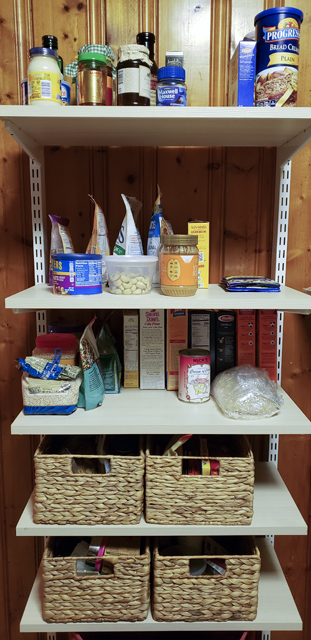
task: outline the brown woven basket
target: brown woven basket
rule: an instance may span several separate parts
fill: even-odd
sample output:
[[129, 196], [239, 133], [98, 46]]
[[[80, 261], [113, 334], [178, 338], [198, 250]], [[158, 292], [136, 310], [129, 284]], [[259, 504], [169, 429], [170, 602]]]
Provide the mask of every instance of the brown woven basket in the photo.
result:
[[[155, 544], [153, 560], [153, 618], [158, 621], [199, 621], [254, 620], [257, 614], [258, 596], [258, 584], [261, 564], [259, 551], [253, 542], [251, 538], [232, 539], [232, 548], [236, 553], [220, 556], [160, 556], [158, 544]], [[194, 576], [190, 575], [190, 560], [195, 557], [210, 559], [220, 557], [226, 561], [226, 570], [224, 575], [202, 575]], [[224, 538], [224, 544], [228, 546], [229, 538]]]
[[191, 476], [182, 474], [183, 462], [186, 456], [169, 457], [161, 455], [153, 455], [156, 440], [149, 440], [146, 452], [146, 522], [155, 524], [228, 525], [236, 524], [247, 525], [251, 523], [253, 512], [254, 460], [250, 445], [245, 436], [227, 436], [226, 440], [232, 452], [232, 457], [224, 457], [214, 456], [210, 459], [219, 461], [219, 476]]
[[150, 604], [150, 553], [148, 541], [146, 542], [142, 554], [138, 556], [109, 556], [109, 562], [113, 567], [113, 574], [109, 575], [83, 576], [77, 576], [76, 567], [77, 560], [82, 560], [86, 558], [68, 557], [53, 557], [53, 551], [54, 539], [50, 538], [44, 553], [42, 562], [43, 584], [43, 619], [49, 623], [120, 621], [142, 621], [147, 617]]
[[140, 522], [143, 508], [144, 490], [144, 453], [140, 444], [139, 456], [121, 456], [117, 455], [99, 456], [110, 460], [111, 472], [106, 474], [77, 474], [72, 472], [72, 461], [81, 458], [86, 460], [99, 459], [97, 455], [59, 455], [51, 453], [55, 448], [53, 436], [45, 436], [38, 448], [34, 457], [36, 482], [34, 496], [34, 523], [39, 524], [83, 524], [87, 525], [102, 524], [136, 524]]

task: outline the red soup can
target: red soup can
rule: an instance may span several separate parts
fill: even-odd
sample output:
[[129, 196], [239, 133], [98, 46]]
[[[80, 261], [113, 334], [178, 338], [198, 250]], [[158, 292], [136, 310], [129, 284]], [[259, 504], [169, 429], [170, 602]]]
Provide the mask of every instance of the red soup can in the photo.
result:
[[210, 353], [207, 349], [194, 348], [189, 349], [184, 349], [179, 351], [179, 375], [178, 398], [182, 401], [186, 402], [199, 403], [208, 401], [210, 397]]
[[274, 7], [257, 14], [254, 21], [256, 30], [256, 67], [255, 90], [255, 106], [286, 107], [295, 107], [297, 103], [300, 27], [303, 20], [303, 14], [301, 10], [290, 7]]

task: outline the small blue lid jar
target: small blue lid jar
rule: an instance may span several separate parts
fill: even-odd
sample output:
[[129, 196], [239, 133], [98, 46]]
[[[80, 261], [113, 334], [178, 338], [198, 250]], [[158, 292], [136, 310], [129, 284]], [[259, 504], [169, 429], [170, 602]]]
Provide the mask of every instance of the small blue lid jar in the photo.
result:
[[185, 71], [182, 67], [172, 66], [167, 66], [159, 68], [158, 72], [157, 99], [157, 106], [171, 106], [182, 107], [187, 106], [187, 89], [185, 81]]

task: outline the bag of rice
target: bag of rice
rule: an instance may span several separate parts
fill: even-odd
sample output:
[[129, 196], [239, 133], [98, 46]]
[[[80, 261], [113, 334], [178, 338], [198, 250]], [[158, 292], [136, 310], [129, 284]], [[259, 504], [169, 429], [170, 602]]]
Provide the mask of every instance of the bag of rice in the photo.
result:
[[143, 255], [143, 250], [141, 238], [135, 222], [134, 217], [137, 217], [142, 204], [136, 198], [127, 196], [120, 194], [123, 200], [126, 208], [126, 214], [123, 220], [119, 234], [113, 250], [113, 254], [122, 255]]

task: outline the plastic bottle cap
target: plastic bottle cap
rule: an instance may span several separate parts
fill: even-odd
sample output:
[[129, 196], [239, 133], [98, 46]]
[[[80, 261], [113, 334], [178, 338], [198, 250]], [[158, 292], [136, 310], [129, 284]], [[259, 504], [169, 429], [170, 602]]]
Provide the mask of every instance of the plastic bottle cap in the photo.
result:
[[46, 334], [40, 335], [36, 337], [36, 347], [42, 348], [53, 349], [60, 348], [63, 350], [75, 350], [76, 346], [76, 338], [73, 334], [57, 333], [50, 334]]
[[34, 47], [29, 50], [29, 56], [44, 55], [48, 55], [46, 56], [54, 57], [57, 61], [58, 59], [58, 55], [57, 51], [51, 48], [39, 47]]
[[83, 61], [88, 61], [86, 60], [92, 61], [92, 60], [105, 63], [107, 62], [107, 59], [105, 55], [99, 53], [87, 52], [88, 53], [83, 53], [78, 55], [78, 62]]
[[181, 67], [177, 66], [164, 66], [166, 67], [161, 67], [158, 71], [158, 81], [160, 81], [164, 79], [178, 79], [182, 81], [185, 81], [185, 71], [186, 70]]

